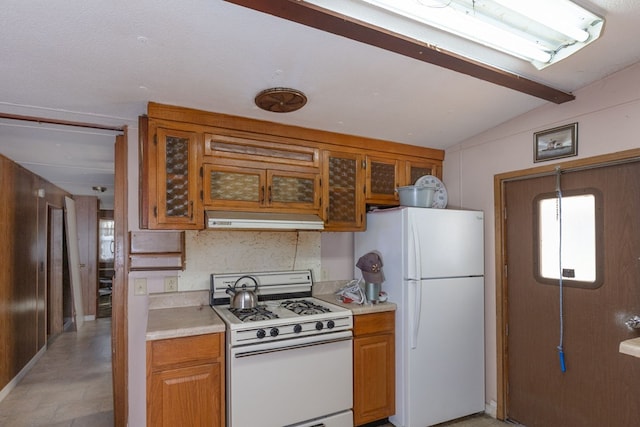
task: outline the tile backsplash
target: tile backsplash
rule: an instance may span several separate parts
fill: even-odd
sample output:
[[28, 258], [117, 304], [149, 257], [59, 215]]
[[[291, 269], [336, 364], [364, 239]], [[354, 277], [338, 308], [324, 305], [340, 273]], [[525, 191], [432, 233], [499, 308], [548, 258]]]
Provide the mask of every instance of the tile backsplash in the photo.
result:
[[178, 289], [182, 291], [209, 289], [211, 273], [224, 273], [289, 270], [312, 270], [314, 280], [319, 280], [321, 271], [321, 233], [316, 231], [222, 231], [221, 230], [185, 231], [186, 261], [185, 270], [178, 273]]

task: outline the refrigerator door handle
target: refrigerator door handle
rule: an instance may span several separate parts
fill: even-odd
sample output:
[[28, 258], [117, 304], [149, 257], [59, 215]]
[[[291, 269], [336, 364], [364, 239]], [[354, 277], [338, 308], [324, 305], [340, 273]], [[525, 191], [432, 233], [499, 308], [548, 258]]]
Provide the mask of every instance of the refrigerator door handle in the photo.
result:
[[411, 327], [411, 336], [410, 349], [417, 349], [417, 344], [420, 326], [421, 311], [422, 289], [421, 282], [419, 281], [413, 280], [409, 282], [414, 289], [413, 295], [414, 297], [414, 306], [413, 321]]
[[413, 266], [412, 276], [409, 280], [414, 290], [413, 294], [414, 298], [414, 308], [410, 347], [416, 350], [419, 331], [421, 312], [422, 289], [420, 280], [422, 276], [421, 267], [421, 251], [419, 234], [418, 229], [414, 221], [410, 221], [410, 230], [413, 241], [413, 251], [408, 255], [412, 258]]
[[419, 235], [416, 225], [412, 222], [410, 222], [410, 234], [412, 238], [412, 243], [413, 251], [410, 251], [408, 255], [408, 265], [413, 267], [409, 272], [408, 280], [421, 280], [422, 276], [421, 269], [421, 251]]

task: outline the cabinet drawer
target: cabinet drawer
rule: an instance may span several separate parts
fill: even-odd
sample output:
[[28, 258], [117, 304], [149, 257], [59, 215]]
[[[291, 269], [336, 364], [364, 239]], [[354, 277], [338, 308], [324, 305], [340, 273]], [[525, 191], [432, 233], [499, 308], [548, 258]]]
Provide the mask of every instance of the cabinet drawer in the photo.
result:
[[153, 369], [157, 368], [161, 368], [172, 365], [188, 364], [198, 362], [215, 360], [221, 356], [223, 338], [225, 334], [208, 334], [198, 336], [174, 338], [170, 339], [151, 341], [148, 342], [150, 349], [150, 364]]
[[385, 312], [359, 315], [354, 316], [354, 332], [355, 336], [360, 336], [369, 334], [388, 333], [393, 333], [395, 328], [395, 311], [389, 311]]

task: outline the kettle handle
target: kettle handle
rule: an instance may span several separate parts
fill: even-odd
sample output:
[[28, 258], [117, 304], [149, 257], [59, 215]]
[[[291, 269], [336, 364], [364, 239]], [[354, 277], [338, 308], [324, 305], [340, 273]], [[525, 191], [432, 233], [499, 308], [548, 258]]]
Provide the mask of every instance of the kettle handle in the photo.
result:
[[[237, 286], [240, 281], [247, 278], [252, 280], [254, 284], [254, 287], [253, 292], [257, 292], [258, 288], [258, 283], [256, 279], [253, 276], [247, 275], [243, 276], [242, 276], [237, 279], [233, 286], [233, 291], [236, 291]], [[232, 290], [229, 287], [227, 291]]]

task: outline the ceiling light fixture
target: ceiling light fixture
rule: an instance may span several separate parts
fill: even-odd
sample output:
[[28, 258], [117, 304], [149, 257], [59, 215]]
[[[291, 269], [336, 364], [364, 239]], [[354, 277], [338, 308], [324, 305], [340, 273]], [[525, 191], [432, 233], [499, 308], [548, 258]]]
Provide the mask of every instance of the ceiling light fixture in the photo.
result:
[[255, 102], [257, 106], [264, 110], [272, 112], [283, 113], [292, 112], [300, 109], [306, 104], [307, 98], [302, 92], [294, 89], [278, 87], [280, 88], [272, 88], [261, 91], [255, 98]]
[[102, 186], [93, 186], [92, 189], [93, 190], [97, 192], [102, 193], [106, 191], [107, 189], [106, 187]]
[[[421, 37], [414, 34], [402, 34], [403, 24], [397, 20], [407, 18], [415, 22], [483, 45], [488, 47], [531, 62], [536, 68], [541, 69], [569, 56], [595, 40], [600, 36], [605, 20], [568, 0], [491, 0], [359, 0], [353, 3], [358, 5], [349, 10], [343, 5], [340, 10], [334, 9], [329, 0], [305, 0], [318, 6], [337, 11], [412, 38]], [[433, 40], [428, 40], [428, 35], [423, 35], [420, 41], [433, 44]], [[447, 45], [441, 48], [450, 49]]]

